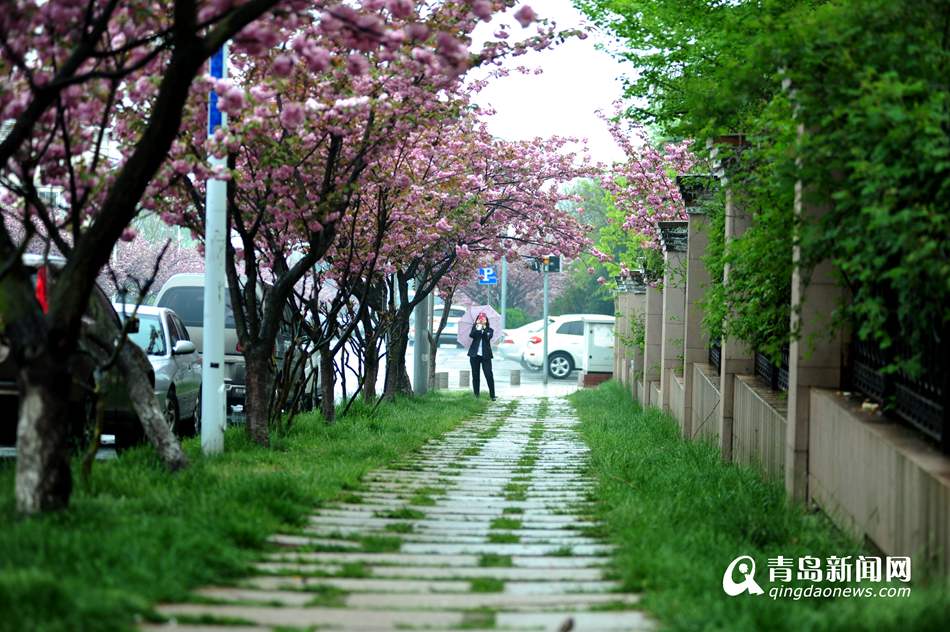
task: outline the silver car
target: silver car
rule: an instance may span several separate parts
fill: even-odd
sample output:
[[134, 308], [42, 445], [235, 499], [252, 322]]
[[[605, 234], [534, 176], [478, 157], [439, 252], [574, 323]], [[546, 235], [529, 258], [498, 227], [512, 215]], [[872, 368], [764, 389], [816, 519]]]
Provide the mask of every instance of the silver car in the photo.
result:
[[[137, 333], [129, 334], [129, 339], [145, 351], [151, 363], [155, 376], [155, 392], [169, 426], [178, 434], [195, 434], [199, 427], [200, 408], [201, 360], [194, 343], [190, 339], [188, 331], [175, 312], [166, 308], [139, 305], [136, 315], [139, 321]], [[134, 305], [115, 304], [115, 309], [123, 321], [133, 313]]]

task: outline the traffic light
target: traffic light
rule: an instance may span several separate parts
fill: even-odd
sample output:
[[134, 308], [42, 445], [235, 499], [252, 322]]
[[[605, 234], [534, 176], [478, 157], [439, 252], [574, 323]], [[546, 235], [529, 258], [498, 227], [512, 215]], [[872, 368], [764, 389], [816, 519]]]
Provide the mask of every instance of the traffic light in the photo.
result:
[[556, 255], [546, 255], [541, 257], [529, 257], [529, 265], [532, 270], [538, 272], [544, 271], [551, 272], [561, 272], [560, 261], [560, 257]]

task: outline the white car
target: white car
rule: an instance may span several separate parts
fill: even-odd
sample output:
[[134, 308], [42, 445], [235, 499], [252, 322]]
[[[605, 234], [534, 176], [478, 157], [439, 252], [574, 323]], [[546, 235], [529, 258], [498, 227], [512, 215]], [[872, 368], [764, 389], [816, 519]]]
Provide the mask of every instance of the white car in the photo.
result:
[[[520, 327], [511, 329], [504, 330], [504, 336], [499, 344], [498, 349], [503, 357], [510, 360], [523, 361], [524, 348], [530, 336], [542, 328], [543, 323], [543, 319], [539, 319]], [[549, 317], [549, 322], [553, 322], [553, 317]]]
[[[150, 306], [139, 306], [136, 314], [139, 324], [137, 331], [128, 335], [129, 340], [141, 348], [147, 355], [155, 375], [155, 394], [162, 408], [169, 427], [178, 434], [192, 435], [198, 432], [200, 412], [201, 360], [185, 326], [175, 312], [169, 309]], [[122, 321], [133, 313], [135, 305], [113, 304]]]
[[[450, 307], [449, 314], [445, 327], [442, 331], [439, 338], [439, 344], [450, 343], [457, 345], [458, 323], [461, 318], [466, 312], [465, 308], [459, 307]], [[439, 305], [433, 308], [433, 318], [430, 331], [434, 331], [438, 326], [442, 318], [444, 307], [443, 305]], [[410, 321], [409, 338], [410, 343], [414, 343], [415, 337], [414, 317]]]
[[[614, 324], [615, 317], [606, 315], [590, 314], [570, 314], [554, 317], [548, 327], [549, 342], [548, 347], [548, 372], [551, 377], [562, 379], [569, 377], [572, 371], [581, 368], [585, 354], [585, 324], [589, 323]], [[543, 367], [543, 331], [538, 331], [529, 337], [528, 342], [525, 346], [524, 361], [528, 367], [539, 369]]]

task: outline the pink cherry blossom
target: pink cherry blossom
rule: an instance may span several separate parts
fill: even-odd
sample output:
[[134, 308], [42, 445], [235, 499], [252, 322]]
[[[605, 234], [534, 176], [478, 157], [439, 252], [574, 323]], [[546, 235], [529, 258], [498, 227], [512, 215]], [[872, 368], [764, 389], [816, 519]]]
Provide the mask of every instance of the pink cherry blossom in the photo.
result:
[[526, 28], [537, 19], [537, 15], [533, 9], [528, 5], [524, 5], [513, 15], [522, 27]]

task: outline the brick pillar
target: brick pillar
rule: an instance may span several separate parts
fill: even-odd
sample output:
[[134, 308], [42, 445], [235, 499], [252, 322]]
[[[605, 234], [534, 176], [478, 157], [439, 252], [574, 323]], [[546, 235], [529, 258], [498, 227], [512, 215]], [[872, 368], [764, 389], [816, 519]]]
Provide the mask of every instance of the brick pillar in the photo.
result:
[[622, 341], [622, 337], [627, 329], [626, 321], [626, 311], [625, 298], [626, 294], [618, 292], [615, 296], [615, 333], [614, 356], [613, 371], [615, 379], [619, 380], [622, 384], [626, 384], [623, 368], [622, 369], [625, 346]]
[[[643, 349], [637, 345], [631, 345], [625, 349], [624, 361], [627, 384], [633, 397], [637, 399], [636, 385], [642, 373]], [[628, 326], [628, 332], [630, 332], [629, 326], [635, 319], [639, 319], [644, 313], [646, 300], [645, 289], [641, 286], [626, 295], [629, 307], [627, 320]]]
[[684, 220], [683, 221], [659, 222], [660, 239], [664, 252], [664, 287], [661, 344], [660, 398], [659, 407], [666, 412], [671, 412], [670, 399], [670, 388], [675, 369], [682, 368], [683, 358], [686, 270], [687, 224]]
[[642, 403], [646, 406], [659, 404], [651, 400], [652, 383], [660, 381], [662, 321], [663, 291], [658, 288], [648, 286], [645, 295], [645, 340], [642, 369], [643, 375], [642, 383], [643, 391]]
[[[736, 374], [751, 374], [754, 370], [754, 352], [744, 341], [723, 338], [721, 348], [720, 393], [719, 435], [721, 452], [723, 460], [731, 461], [733, 449], [733, 419], [735, 378]], [[723, 184], [726, 188], [725, 217], [725, 239], [727, 243], [743, 234], [751, 224], [751, 217], [735, 203], [733, 194], [728, 187], [728, 180], [723, 177]], [[727, 263], [724, 268], [723, 284], [728, 284], [731, 266]]]
[[712, 280], [702, 259], [708, 245], [707, 217], [697, 209], [689, 211], [688, 228], [686, 290], [684, 325], [684, 411], [683, 432], [685, 437], [692, 438], [692, 396], [694, 384], [694, 363], [707, 363], [708, 357], [709, 337], [702, 325], [703, 314], [702, 301]]
[[675, 252], [668, 252], [665, 257], [666, 269], [664, 276], [663, 309], [661, 344], [660, 407], [666, 412], [670, 412], [670, 383], [673, 379], [674, 369], [682, 367], [683, 355], [685, 297], [685, 253]]
[[[837, 389], [841, 386], [842, 357], [845, 343], [843, 333], [832, 326], [832, 313], [844, 298], [844, 290], [836, 281], [833, 265], [826, 261], [817, 265], [808, 279], [800, 266], [800, 248], [796, 245], [793, 250], [793, 264], [791, 310], [791, 330], [798, 333], [789, 344], [789, 373], [785, 468], [785, 485], [790, 498], [802, 501], [808, 500], [810, 393], [812, 387]], [[802, 182], [797, 182], [795, 189], [795, 214], [805, 222], [815, 222], [827, 211], [827, 207], [804, 200]]]

